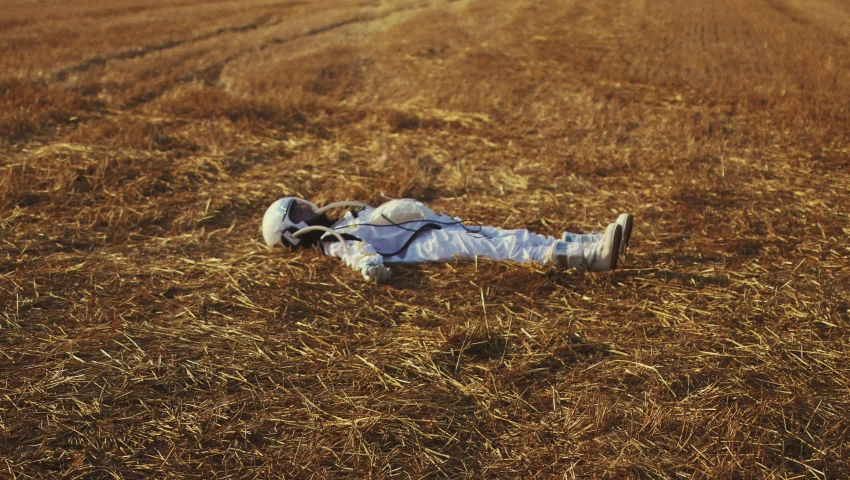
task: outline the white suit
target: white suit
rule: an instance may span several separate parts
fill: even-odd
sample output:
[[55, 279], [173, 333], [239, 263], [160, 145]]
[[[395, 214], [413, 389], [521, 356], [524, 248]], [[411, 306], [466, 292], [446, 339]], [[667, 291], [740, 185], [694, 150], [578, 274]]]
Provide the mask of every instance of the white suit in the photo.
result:
[[581, 255], [582, 244], [577, 241], [566, 242], [556, 238], [532, 233], [527, 230], [505, 230], [494, 227], [465, 225], [459, 218], [435, 213], [420, 202], [410, 199], [401, 199], [388, 202], [376, 208], [368, 207], [356, 212], [349, 212], [332, 226], [333, 230], [342, 235], [345, 240], [344, 246], [331, 234], [322, 237], [322, 246], [325, 254], [340, 258], [349, 266], [371, 279], [366, 273], [369, 268], [388, 262], [418, 263], [425, 262], [443, 262], [458, 259], [472, 260], [476, 257], [524, 262], [550, 263], [555, 245], [560, 243], [575, 255]]

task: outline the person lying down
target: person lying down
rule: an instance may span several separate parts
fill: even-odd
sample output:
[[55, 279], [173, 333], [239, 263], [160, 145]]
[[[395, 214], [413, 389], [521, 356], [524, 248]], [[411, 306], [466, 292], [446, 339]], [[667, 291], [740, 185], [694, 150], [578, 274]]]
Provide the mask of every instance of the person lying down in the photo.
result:
[[[385, 263], [407, 263], [440, 262], [481, 258], [527, 262], [591, 271], [614, 270], [619, 256], [624, 252], [631, 237], [633, 218], [631, 214], [622, 214], [601, 233], [580, 234], [564, 232], [560, 238], [536, 234], [524, 229], [508, 230], [490, 226], [470, 225], [458, 218], [434, 212], [421, 202], [413, 199], [398, 199], [389, 201], [377, 207], [354, 201], [336, 202], [321, 208], [304, 199], [286, 196], [272, 203], [265, 213], [261, 232], [267, 245], [273, 247], [279, 244], [292, 248], [318, 247], [327, 255], [339, 258], [369, 281], [387, 282], [393, 274]], [[330, 218], [327, 212], [345, 207], [349, 208], [341, 218]]]

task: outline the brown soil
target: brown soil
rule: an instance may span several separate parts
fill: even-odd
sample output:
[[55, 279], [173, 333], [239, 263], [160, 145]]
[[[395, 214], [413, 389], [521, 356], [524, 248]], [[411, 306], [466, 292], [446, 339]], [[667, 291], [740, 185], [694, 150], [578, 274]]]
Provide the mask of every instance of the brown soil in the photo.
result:
[[[723, 478], [850, 478], [850, 220], [850, 6], [845, 0], [514, 0], [407, 0], [35, 2], [4, 1], [0, 18], [0, 473], [11, 478]], [[258, 228], [265, 207], [280, 196], [299, 195], [320, 203], [348, 199], [380, 204], [382, 196], [420, 198], [435, 208], [473, 221], [551, 233], [601, 229], [621, 211], [634, 212], [637, 226], [629, 254], [614, 273], [591, 274], [496, 262], [394, 266], [395, 280], [385, 287], [366, 283], [333, 257], [264, 247]]]

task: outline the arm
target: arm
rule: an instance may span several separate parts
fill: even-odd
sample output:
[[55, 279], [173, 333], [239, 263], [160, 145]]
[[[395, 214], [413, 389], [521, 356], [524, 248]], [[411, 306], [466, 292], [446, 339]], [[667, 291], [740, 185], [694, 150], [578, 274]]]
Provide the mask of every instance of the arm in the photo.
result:
[[331, 242], [323, 244], [324, 251], [328, 255], [337, 257], [344, 261], [348, 266], [361, 274], [365, 280], [383, 283], [387, 281], [391, 278], [392, 274], [391, 270], [383, 264], [383, 257], [377, 253], [373, 246], [363, 241], [357, 241], [347, 240], [344, 244], [340, 242]]

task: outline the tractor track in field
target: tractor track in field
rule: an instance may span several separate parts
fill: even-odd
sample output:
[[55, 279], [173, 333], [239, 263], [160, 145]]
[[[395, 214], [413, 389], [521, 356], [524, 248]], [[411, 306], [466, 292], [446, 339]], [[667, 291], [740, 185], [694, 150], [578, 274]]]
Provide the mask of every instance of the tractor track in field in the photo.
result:
[[[125, 104], [125, 108], [131, 108], [151, 102], [175, 86], [201, 80], [206, 85], [212, 85], [217, 82], [222, 71], [227, 65], [248, 55], [263, 51], [271, 47], [283, 45], [307, 38], [328, 33], [344, 27], [383, 20], [400, 13], [430, 8], [432, 3], [421, 3], [413, 6], [404, 6], [382, 13], [366, 13], [309, 28], [302, 32], [287, 36], [270, 38], [259, 44], [246, 46], [220, 60], [186, 74], [175, 76], [162, 87], [153, 89], [129, 99]], [[283, 23], [283, 18], [279, 16], [264, 15], [255, 21], [240, 25], [223, 27], [190, 38], [170, 40], [124, 50], [107, 55], [96, 56], [74, 65], [61, 69], [52, 75], [56, 81], [65, 81], [74, 73], [84, 72], [94, 67], [103, 66], [112, 61], [130, 60], [144, 57], [148, 55], [197, 43], [230, 34], [238, 34], [276, 27]], [[286, 6], [298, 6], [305, 2], [289, 2]]]
[[223, 27], [189, 38], [168, 40], [161, 42], [122, 50], [111, 54], [96, 56], [71, 66], [59, 70], [53, 74], [53, 78], [58, 81], [65, 81], [71, 74], [85, 71], [97, 66], [102, 66], [112, 60], [129, 60], [142, 57], [151, 54], [206, 40], [231, 33], [241, 33], [279, 25], [283, 21], [280, 17], [273, 19], [268, 16], [264, 16], [255, 21], [242, 25]]
[[[84, 72], [94, 67], [103, 66], [113, 60], [130, 60], [144, 57], [148, 55], [205, 41], [230, 34], [236, 34], [276, 27], [284, 22], [283, 16], [266, 14], [249, 23], [227, 26], [187, 38], [169, 40], [135, 47], [104, 55], [97, 55], [76, 64], [65, 67], [53, 73], [53, 79], [60, 82], [68, 79], [71, 74]], [[413, 10], [421, 10], [431, 7], [430, 2], [410, 7], [402, 7], [380, 14], [365, 14], [309, 28], [305, 32], [286, 37], [275, 37], [261, 44], [247, 47], [221, 61], [185, 76], [177, 78], [179, 82], [188, 81], [197, 76], [202, 76], [244, 55], [263, 50], [273, 45], [279, 45], [321, 34], [354, 24], [370, 22], [387, 18], [398, 13]], [[285, 7], [295, 7], [305, 5], [305, 1], [294, 1], [279, 5]]]
[[805, 18], [796, 11], [785, 2], [782, 0], [765, 0], [767, 4], [772, 9], [779, 14], [796, 24], [804, 26], [810, 25], [811, 23], [809, 19]]
[[187, 74], [176, 77], [160, 89], [151, 90], [140, 96], [134, 97], [125, 106], [131, 108], [153, 101], [175, 86], [200, 80], [206, 85], [210, 86], [217, 82], [223, 69], [229, 64], [247, 55], [262, 51], [272, 46], [284, 45], [300, 39], [318, 35], [351, 25], [370, 22], [389, 16], [391, 14], [386, 14], [379, 16], [359, 16], [312, 28], [303, 33], [287, 37], [279, 37], [268, 40], [258, 45], [249, 46], [241, 49], [221, 60]]

